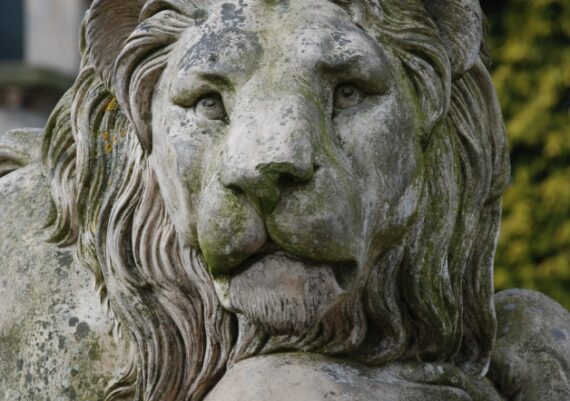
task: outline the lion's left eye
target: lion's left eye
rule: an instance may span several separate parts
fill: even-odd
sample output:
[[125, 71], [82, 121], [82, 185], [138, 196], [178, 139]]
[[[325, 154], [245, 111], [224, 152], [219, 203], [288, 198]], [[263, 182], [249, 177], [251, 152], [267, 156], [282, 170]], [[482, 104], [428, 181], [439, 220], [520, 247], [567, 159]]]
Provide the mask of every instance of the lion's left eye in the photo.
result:
[[220, 95], [216, 93], [212, 93], [203, 96], [198, 99], [195, 104], [195, 110], [197, 114], [207, 119], [212, 120], [222, 120], [226, 118], [227, 114], [224, 105], [223, 101]]
[[352, 84], [343, 84], [338, 86], [335, 90], [334, 97], [334, 103], [333, 105], [335, 112], [338, 111], [351, 108], [356, 106], [361, 103], [365, 99], [366, 95], [361, 89], [356, 86]]

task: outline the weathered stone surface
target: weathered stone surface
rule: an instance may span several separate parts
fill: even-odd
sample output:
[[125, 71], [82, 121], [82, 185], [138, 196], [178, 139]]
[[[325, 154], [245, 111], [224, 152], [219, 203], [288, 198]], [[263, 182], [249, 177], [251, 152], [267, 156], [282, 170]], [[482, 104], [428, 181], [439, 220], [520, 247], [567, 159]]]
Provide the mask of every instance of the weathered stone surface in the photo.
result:
[[[507, 147], [499, 105], [481, 53], [482, 14], [476, 0], [336, 2], [320, 0], [263, 1], [223, 0], [202, 5], [189, 1], [95, 0], [82, 28], [82, 69], [73, 88], [60, 101], [44, 131], [41, 170], [20, 143], [4, 149], [6, 214], [20, 226], [4, 230], [9, 269], [23, 256], [26, 270], [48, 262], [51, 274], [38, 284], [36, 275], [15, 277], [35, 301], [37, 292], [64, 308], [53, 312], [41, 304], [35, 317], [13, 337], [35, 364], [37, 322], [50, 315], [57, 335], [73, 336], [76, 352], [50, 358], [59, 377], [45, 386], [46, 393], [64, 395], [59, 387], [73, 363], [64, 356], [89, 354], [92, 344], [83, 337], [87, 324], [102, 352], [95, 378], [82, 369], [71, 377], [94, 384], [74, 386], [78, 400], [101, 396], [103, 382], [110, 384], [102, 396], [107, 401], [345, 400], [427, 401], [452, 400], [481, 401], [518, 400], [507, 378], [524, 379], [526, 397], [540, 397], [545, 391], [567, 399], [563, 376], [568, 362], [567, 343], [541, 342], [560, 365], [554, 391], [545, 389], [541, 375], [511, 361], [534, 357], [525, 347], [535, 328], [516, 323], [520, 337], [496, 341], [496, 326], [507, 327], [513, 316], [496, 313], [492, 279], [493, 258], [500, 219], [501, 196], [509, 178]], [[96, 286], [109, 303], [134, 351], [129, 355], [115, 347], [93, 293], [86, 293], [86, 272], [63, 270], [69, 249], [77, 251], [77, 261], [94, 275]], [[63, 250], [39, 243], [31, 252], [12, 233], [47, 218], [50, 240]], [[569, 317], [550, 301], [542, 300], [557, 329], [566, 330]], [[22, 310], [21, 291], [8, 294], [10, 310]], [[13, 391], [29, 391], [15, 378], [2, 385]], [[16, 198], [24, 196], [40, 209], [22, 209]], [[20, 324], [6, 311], [6, 333]], [[44, 174], [49, 184], [49, 197], [38, 182]], [[492, 359], [494, 383], [485, 377]], [[116, 365], [128, 369], [107, 379]], [[46, 215], [46, 199], [52, 200], [53, 213]], [[20, 214], [39, 213], [25, 222]], [[3, 369], [10, 374], [13, 362], [5, 362]], [[30, 386], [41, 386], [30, 376]]]
[[74, 249], [60, 249], [46, 243], [42, 226], [48, 221], [46, 201], [49, 197], [48, 184], [39, 160], [41, 130], [11, 131], [0, 136], [0, 150], [10, 144], [13, 150], [19, 149], [24, 166], [0, 178], [0, 399], [8, 401], [87, 400], [103, 400], [104, 391], [117, 369], [123, 367], [123, 352], [117, 347], [112, 335], [113, 325], [101, 305], [93, 284], [92, 275], [74, 261]]
[[498, 322], [497, 342], [491, 365], [490, 376], [507, 399], [519, 401], [554, 401], [567, 399], [570, 394], [570, 313], [553, 300], [538, 292], [516, 289], [501, 292], [495, 296]]
[[205, 400], [222, 401], [245, 400], [268, 401], [370, 401], [414, 401], [433, 400], [462, 401], [467, 400], [498, 401], [502, 399], [494, 389], [469, 377], [452, 365], [423, 363], [392, 364], [383, 368], [372, 368], [353, 362], [304, 353], [270, 355], [250, 358], [229, 369], [223, 378]]

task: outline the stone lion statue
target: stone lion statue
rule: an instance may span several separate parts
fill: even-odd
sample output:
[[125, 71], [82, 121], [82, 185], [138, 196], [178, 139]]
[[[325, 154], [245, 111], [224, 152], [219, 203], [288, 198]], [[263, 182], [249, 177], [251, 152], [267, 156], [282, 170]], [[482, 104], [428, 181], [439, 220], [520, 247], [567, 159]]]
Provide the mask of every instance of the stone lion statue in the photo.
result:
[[276, 401], [362, 400], [397, 401], [427, 400], [526, 401], [570, 399], [570, 315], [545, 295], [518, 289], [494, 295], [492, 270], [501, 211], [501, 197], [509, 179], [508, 153], [500, 109], [486, 65], [482, 14], [477, 0], [223, 0], [95, 0], [84, 20], [81, 36], [82, 67], [74, 86], [61, 99], [43, 131], [17, 130], [0, 137], [0, 260], [2, 305], [0, 309], [0, 391], [5, 400]]

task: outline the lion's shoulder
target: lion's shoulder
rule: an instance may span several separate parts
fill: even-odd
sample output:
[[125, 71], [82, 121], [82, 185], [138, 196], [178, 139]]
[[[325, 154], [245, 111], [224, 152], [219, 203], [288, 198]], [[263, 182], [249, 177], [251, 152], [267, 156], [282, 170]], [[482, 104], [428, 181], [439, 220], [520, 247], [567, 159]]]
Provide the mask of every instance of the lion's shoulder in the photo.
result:
[[555, 401], [570, 398], [570, 313], [558, 303], [545, 295], [534, 291], [519, 289], [513, 289], [498, 293], [495, 297], [498, 321], [497, 343], [492, 358], [490, 377], [500, 389], [503, 395], [510, 399], [516, 395], [517, 400], [526, 401], [540, 400], [545, 401]]
[[0, 400], [28, 399], [32, 397], [37, 400], [58, 399], [66, 394], [76, 394], [77, 399], [90, 400], [100, 399], [105, 386], [113, 376], [114, 371], [123, 362], [111, 336], [112, 323], [97, 300], [90, 273], [74, 263], [73, 249], [60, 249], [45, 242], [42, 228], [48, 218], [50, 208], [48, 181], [39, 162], [40, 132], [24, 130], [0, 136], [1, 165], [5, 168], [0, 180]]
[[42, 129], [16, 129], [4, 133], [0, 133], [0, 177], [1, 177], [17, 169], [40, 160], [41, 151], [42, 133]]

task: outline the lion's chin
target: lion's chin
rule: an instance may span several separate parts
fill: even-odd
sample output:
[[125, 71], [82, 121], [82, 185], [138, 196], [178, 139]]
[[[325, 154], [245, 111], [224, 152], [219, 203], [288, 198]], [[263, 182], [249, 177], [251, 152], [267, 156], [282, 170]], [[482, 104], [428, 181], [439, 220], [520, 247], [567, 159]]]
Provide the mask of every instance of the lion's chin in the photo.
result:
[[343, 286], [348, 283], [347, 277], [356, 274], [356, 270], [350, 263], [338, 265], [311, 262], [299, 259], [284, 251], [277, 251], [251, 258], [233, 275], [214, 279], [217, 294], [223, 306], [231, 312], [242, 314], [256, 325], [262, 327], [269, 335], [300, 335], [314, 325], [329, 307], [335, 303], [347, 289]]

